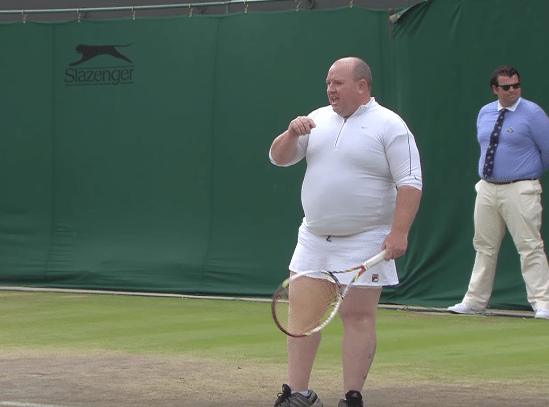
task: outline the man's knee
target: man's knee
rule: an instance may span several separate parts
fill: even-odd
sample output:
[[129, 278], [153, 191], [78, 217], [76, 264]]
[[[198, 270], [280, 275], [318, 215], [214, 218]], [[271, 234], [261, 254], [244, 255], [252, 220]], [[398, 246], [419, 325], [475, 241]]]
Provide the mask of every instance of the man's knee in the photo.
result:
[[353, 309], [340, 312], [340, 317], [344, 325], [356, 325], [354, 326], [369, 325], [375, 323], [376, 315], [376, 310], [361, 309], [351, 310]]
[[544, 252], [544, 244], [542, 240], [532, 239], [523, 239], [521, 240], [516, 242], [515, 244], [519, 253], [525, 253], [535, 252], [539, 251]]

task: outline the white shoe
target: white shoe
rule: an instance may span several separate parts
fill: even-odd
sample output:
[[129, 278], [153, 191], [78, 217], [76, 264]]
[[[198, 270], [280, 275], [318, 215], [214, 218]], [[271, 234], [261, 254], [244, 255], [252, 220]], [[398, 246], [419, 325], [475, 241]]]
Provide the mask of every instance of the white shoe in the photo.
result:
[[477, 314], [484, 313], [484, 310], [480, 310], [474, 309], [470, 307], [463, 303], [459, 303], [455, 305], [447, 308], [447, 312], [448, 311], [455, 314]]
[[540, 319], [549, 319], [549, 309], [545, 308], [538, 308], [535, 313], [535, 318]]

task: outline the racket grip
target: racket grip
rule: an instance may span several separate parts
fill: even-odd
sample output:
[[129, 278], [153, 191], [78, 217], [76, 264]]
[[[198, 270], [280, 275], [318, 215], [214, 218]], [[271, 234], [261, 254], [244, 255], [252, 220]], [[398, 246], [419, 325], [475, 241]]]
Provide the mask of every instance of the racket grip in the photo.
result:
[[385, 258], [386, 250], [381, 251], [381, 252], [369, 259], [364, 263], [362, 264], [364, 265], [366, 269], [368, 269], [372, 267], [381, 262]]

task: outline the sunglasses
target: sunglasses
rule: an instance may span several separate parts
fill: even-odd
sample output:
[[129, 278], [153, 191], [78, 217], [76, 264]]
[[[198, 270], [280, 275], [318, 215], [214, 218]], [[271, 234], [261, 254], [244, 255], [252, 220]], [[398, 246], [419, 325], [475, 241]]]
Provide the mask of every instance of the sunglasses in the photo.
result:
[[522, 86], [521, 85], [519, 81], [518, 83], [505, 85], [496, 85], [500, 87], [505, 91], [508, 91], [512, 86], [514, 89], [518, 89]]

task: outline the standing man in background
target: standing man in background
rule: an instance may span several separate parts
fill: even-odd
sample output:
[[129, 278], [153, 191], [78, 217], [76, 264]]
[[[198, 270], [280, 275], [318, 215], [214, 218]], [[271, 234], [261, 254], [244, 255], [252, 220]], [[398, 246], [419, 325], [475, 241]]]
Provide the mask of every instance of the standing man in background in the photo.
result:
[[[408, 234], [420, 203], [422, 184], [420, 160], [414, 138], [403, 120], [395, 113], [379, 105], [371, 95], [372, 76], [369, 66], [360, 58], [350, 57], [338, 60], [330, 67], [326, 80], [327, 92], [330, 105], [316, 110], [306, 117], [302, 115], [291, 121], [288, 128], [273, 141], [270, 152], [271, 161], [278, 166], [290, 166], [306, 157], [307, 167], [302, 186], [302, 203], [305, 215], [298, 234], [298, 242], [289, 267], [292, 274], [312, 270], [344, 270], [358, 265], [382, 250], [387, 249], [386, 260], [374, 267], [368, 279], [363, 275], [350, 290], [339, 310], [344, 330], [342, 347], [344, 395], [338, 407], [360, 407], [364, 406], [361, 392], [374, 357], [376, 346], [375, 322], [378, 303], [383, 286], [396, 285], [398, 281], [394, 260], [405, 253], [408, 243]], [[280, 407], [324, 407], [316, 392], [309, 389], [309, 382], [315, 357], [320, 343], [320, 331], [307, 338], [287, 338], [288, 366], [288, 384], [284, 384], [274, 405]], [[348, 284], [351, 276], [341, 278], [343, 284]]]
[[479, 165], [479, 175], [481, 179], [476, 185], [477, 196], [475, 204], [474, 217], [475, 230], [473, 242], [476, 253], [475, 261], [468, 289], [461, 303], [449, 307], [448, 311], [458, 314], [472, 314], [485, 312], [492, 292], [499, 250], [507, 226], [520, 256], [522, 274], [525, 282], [528, 300], [535, 312], [535, 318], [549, 319], [549, 268], [541, 233], [542, 215], [541, 196], [542, 190], [539, 178], [549, 167], [549, 118], [538, 105], [521, 97], [520, 74], [512, 67], [507, 65], [496, 68], [490, 80], [490, 86], [497, 100], [484, 106], [479, 113], [477, 121], [477, 136], [481, 150]]

